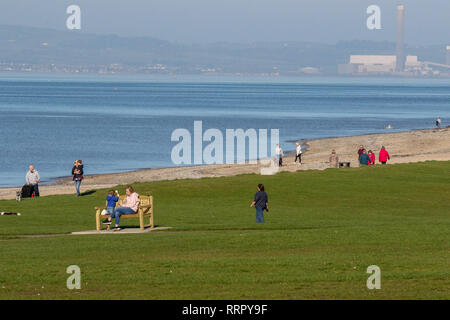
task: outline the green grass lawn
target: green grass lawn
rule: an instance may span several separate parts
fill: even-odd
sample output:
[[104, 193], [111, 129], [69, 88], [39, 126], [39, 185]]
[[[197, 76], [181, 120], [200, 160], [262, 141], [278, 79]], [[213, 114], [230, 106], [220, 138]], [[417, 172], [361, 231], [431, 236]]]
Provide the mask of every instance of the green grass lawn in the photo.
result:
[[[124, 234], [79, 236], [66, 235], [70, 232], [95, 229], [94, 206], [104, 204], [106, 190], [98, 190], [80, 198], [70, 195], [51, 196], [34, 199], [0, 201], [0, 210], [21, 212], [22, 216], [0, 216], [0, 299], [92, 299], [96, 298], [137, 299], [402, 299], [414, 298], [450, 299], [450, 162], [434, 162], [319, 171], [302, 171], [271, 176], [243, 175], [232, 177], [138, 183], [132, 185], [139, 194], [153, 194], [155, 198], [155, 225], [174, 227], [169, 231], [130, 235]], [[255, 210], [248, 207], [258, 183], [264, 183], [269, 196], [270, 210], [263, 225], [255, 224]], [[82, 290], [66, 289], [66, 267], [73, 264], [78, 265], [82, 273]], [[381, 267], [381, 290], [368, 290], [366, 270], [371, 264]], [[138, 226], [137, 219], [124, 219], [122, 226]], [[51, 236], [39, 237], [22, 237], [35, 234]]]

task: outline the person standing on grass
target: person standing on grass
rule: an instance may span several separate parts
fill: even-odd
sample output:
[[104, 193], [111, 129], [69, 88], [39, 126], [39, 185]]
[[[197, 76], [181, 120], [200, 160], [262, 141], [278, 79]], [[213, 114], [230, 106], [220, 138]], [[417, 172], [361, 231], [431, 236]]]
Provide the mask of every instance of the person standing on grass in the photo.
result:
[[375, 154], [371, 151], [373, 150], [369, 150], [368, 152], [369, 160], [369, 165], [375, 165]]
[[379, 162], [380, 162], [384, 165], [386, 164], [387, 160], [390, 160], [390, 156], [388, 152], [387, 151], [383, 145], [379, 153]]
[[40, 176], [37, 170], [36, 171], [33, 165], [29, 165], [29, 170], [26, 175], [26, 184], [31, 187], [31, 191], [33, 195], [33, 192], [35, 197], [39, 197], [39, 189], [38, 185], [40, 181]]
[[109, 190], [106, 199], [106, 212], [110, 215], [112, 215], [116, 206], [116, 204], [119, 200], [119, 196], [120, 196], [118, 192], [113, 190]]
[[76, 190], [76, 196], [78, 197], [81, 195], [80, 190], [81, 183], [83, 179], [83, 174], [84, 174], [82, 161], [80, 160], [76, 160], [72, 169], [72, 174], [74, 183]]
[[360, 145], [359, 149], [358, 150], [358, 161], [359, 161], [361, 156], [363, 153], [364, 148], [363, 145]]
[[329, 160], [330, 164], [330, 168], [338, 168], [339, 163], [339, 159], [338, 155], [337, 155], [335, 150], [333, 149], [330, 156]]
[[302, 151], [301, 144], [298, 142], [296, 142], [296, 156], [294, 162], [295, 163], [297, 162], [297, 158], [299, 160], [299, 164], [301, 164]]
[[251, 202], [250, 207], [255, 207], [256, 209], [256, 222], [259, 223], [264, 223], [264, 217], [263, 212], [264, 210], [269, 211], [268, 206], [268, 197], [265, 191], [264, 190], [264, 185], [262, 184], [258, 184], [257, 191], [254, 196], [254, 200]]
[[369, 165], [370, 161], [370, 159], [368, 155], [367, 154], [365, 149], [363, 149], [363, 153], [361, 155], [359, 159], [360, 159], [360, 165]]
[[134, 191], [133, 187], [129, 186], [126, 189], [126, 197], [123, 201], [121, 207], [114, 208], [113, 214], [106, 220], [102, 222], [107, 225], [111, 224], [112, 218], [116, 219], [115, 220], [115, 227], [112, 231], [119, 231], [121, 230], [119, 226], [120, 220], [120, 216], [125, 214], [135, 214], [138, 209], [140, 201], [139, 198], [139, 194]]
[[278, 159], [278, 166], [280, 167], [282, 166], [283, 156], [283, 151], [280, 145], [281, 144], [277, 144], [276, 151], [276, 155]]

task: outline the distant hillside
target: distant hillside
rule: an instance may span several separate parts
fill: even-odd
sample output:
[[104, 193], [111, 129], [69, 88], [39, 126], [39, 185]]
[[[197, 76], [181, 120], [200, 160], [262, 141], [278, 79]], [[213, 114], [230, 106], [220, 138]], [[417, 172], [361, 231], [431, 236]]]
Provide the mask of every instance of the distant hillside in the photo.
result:
[[[324, 73], [334, 74], [338, 64], [347, 62], [349, 54], [393, 54], [396, 43], [363, 41], [338, 42], [332, 45], [328, 44], [297, 42], [235, 43], [191, 44], [180, 44], [148, 37], [122, 37], [115, 35], [97, 35], [81, 33], [76, 31], [66, 31], [14, 26], [0, 26], [0, 65], [3, 70], [16, 70], [16, 68], [26, 68], [41, 71], [66, 71], [98, 72], [102, 70], [106, 72], [137, 72], [152, 73], [156, 72], [177, 73], [195, 73], [208, 72], [231, 73], [269, 73], [292, 74], [298, 73], [301, 68], [309, 66], [318, 68]], [[440, 46], [406, 47], [406, 53], [417, 55], [423, 60], [444, 62], [445, 58], [444, 45]]]

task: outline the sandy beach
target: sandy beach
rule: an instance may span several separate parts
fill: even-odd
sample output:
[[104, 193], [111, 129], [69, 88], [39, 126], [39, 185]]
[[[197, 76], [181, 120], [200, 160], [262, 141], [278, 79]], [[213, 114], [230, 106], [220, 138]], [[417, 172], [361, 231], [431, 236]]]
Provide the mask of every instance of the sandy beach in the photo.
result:
[[[426, 129], [395, 133], [373, 134], [368, 134], [360, 136], [343, 137], [312, 140], [304, 142], [308, 147], [303, 154], [302, 165], [293, 164], [294, 156], [286, 156], [283, 161], [284, 165], [280, 170], [285, 171], [310, 170], [322, 170], [329, 167], [329, 157], [331, 150], [335, 149], [341, 162], [351, 162], [352, 167], [358, 166], [357, 155], [358, 146], [363, 145], [368, 150], [374, 151], [378, 159], [378, 151], [384, 145], [392, 157], [388, 164], [416, 162], [431, 160], [446, 161], [450, 160], [450, 126], [439, 129]], [[138, 171], [96, 175], [86, 175], [81, 187], [82, 192], [95, 189], [106, 188], [121, 184], [131, 184], [135, 182], [142, 182], [179, 179], [230, 176], [248, 173], [260, 173], [261, 168], [268, 165], [254, 164], [222, 164], [218, 165], [209, 165], [154, 169], [144, 169]], [[41, 196], [60, 194], [75, 194], [75, 190], [71, 179], [56, 180], [52, 185], [39, 187]], [[17, 188], [0, 188], [0, 199], [14, 199]]]

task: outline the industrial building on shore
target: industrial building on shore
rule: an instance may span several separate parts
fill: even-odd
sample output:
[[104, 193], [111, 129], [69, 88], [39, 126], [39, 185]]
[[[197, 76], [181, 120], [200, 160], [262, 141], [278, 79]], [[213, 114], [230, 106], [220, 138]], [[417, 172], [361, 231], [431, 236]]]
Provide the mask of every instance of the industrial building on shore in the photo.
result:
[[409, 76], [437, 76], [450, 77], [450, 45], [446, 46], [446, 60], [445, 64], [427, 61], [420, 61], [418, 56], [404, 54], [404, 5], [397, 5], [397, 26], [396, 49], [395, 55], [350, 55], [348, 64], [338, 64], [338, 73], [342, 75], [386, 75]]

